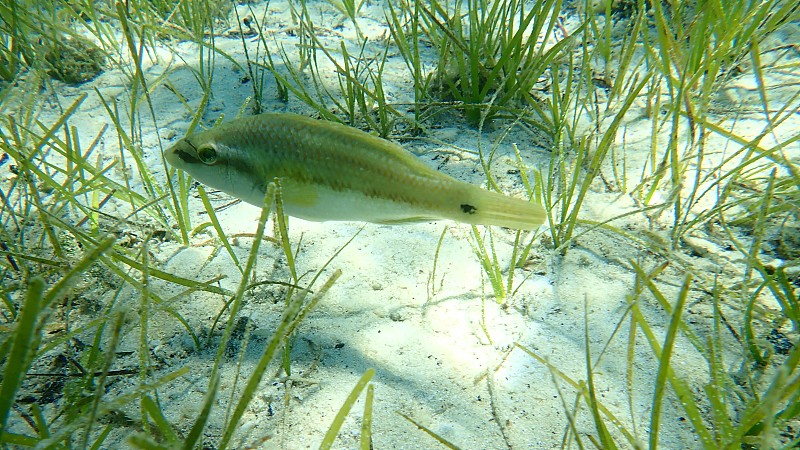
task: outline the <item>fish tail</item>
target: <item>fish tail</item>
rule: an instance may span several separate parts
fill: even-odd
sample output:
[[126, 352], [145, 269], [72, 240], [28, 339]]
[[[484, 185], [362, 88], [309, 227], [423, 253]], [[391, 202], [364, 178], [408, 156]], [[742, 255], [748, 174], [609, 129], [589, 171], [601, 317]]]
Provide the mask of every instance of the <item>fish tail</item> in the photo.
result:
[[477, 225], [489, 225], [524, 230], [535, 229], [546, 221], [546, 213], [541, 204], [507, 196], [502, 194], [481, 189], [473, 186], [470, 197], [471, 202], [460, 205], [464, 215], [458, 220]]

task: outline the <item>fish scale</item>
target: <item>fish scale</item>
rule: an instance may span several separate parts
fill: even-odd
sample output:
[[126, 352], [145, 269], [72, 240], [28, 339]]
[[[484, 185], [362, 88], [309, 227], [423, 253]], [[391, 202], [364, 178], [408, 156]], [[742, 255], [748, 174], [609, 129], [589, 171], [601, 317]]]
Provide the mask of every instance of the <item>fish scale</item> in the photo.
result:
[[545, 221], [545, 212], [539, 204], [489, 191], [443, 174], [429, 167], [398, 145], [348, 126], [292, 114], [267, 113], [234, 120], [183, 138], [164, 152], [169, 164], [188, 173], [200, 182], [257, 206], [262, 206], [267, 185], [276, 178], [281, 180], [281, 193], [285, 212], [289, 215], [313, 221], [348, 220], [381, 223], [396, 223], [448, 219], [470, 224], [491, 225], [520, 229], [533, 229]]

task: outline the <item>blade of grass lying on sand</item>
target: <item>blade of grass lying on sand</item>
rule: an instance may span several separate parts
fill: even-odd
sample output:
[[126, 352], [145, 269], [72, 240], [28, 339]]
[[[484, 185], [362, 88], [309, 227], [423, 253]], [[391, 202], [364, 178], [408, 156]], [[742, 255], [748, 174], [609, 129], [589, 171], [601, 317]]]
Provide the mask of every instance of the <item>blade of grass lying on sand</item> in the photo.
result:
[[[328, 450], [333, 446], [335, 439], [339, 432], [347, 416], [363, 390], [367, 387], [375, 373], [374, 369], [370, 368], [365, 371], [341, 406], [333, 420], [320, 445], [320, 449]], [[369, 423], [366, 419], [364, 423]]]

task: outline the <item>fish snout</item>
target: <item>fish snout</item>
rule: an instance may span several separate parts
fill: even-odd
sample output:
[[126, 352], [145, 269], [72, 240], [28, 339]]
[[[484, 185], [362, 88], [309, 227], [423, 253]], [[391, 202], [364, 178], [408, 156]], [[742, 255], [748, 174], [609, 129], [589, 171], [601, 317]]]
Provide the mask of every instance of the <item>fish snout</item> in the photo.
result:
[[183, 169], [189, 165], [199, 162], [194, 154], [190, 145], [183, 139], [170, 146], [164, 153], [165, 158], [169, 164], [177, 168]]

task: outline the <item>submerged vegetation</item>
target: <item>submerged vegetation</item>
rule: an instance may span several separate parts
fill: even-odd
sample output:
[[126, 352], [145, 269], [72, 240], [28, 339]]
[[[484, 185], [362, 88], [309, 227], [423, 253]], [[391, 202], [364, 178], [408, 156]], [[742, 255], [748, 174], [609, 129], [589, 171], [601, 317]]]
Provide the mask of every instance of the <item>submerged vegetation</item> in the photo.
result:
[[[122, 442], [140, 449], [256, 447], [273, 437], [250, 435], [244, 418], [267, 379], [286, 389], [278, 404], [289, 407], [292, 386], [306, 379], [294, 369], [296, 336], [321, 298], [335, 289], [340, 272], [302, 265], [301, 241], [292, 240], [280, 206], [280, 185], [271, 185], [277, 212], [263, 209], [256, 234], [228, 234], [212, 195], [164, 163], [161, 150], [167, 124], [183, 113], [195, 128], [222, 117], [212, 106], [217, 74], [225, 64], [253, 94], [233, 111], [261, 111], [277, 102], [301, 105], [308, 112], [397, 139], [434, 140], [433, 129], [443, 122], [476, 133], [476, 147], [459, 156], [474, 160], [490, 190], [511, 188], [546, 207], [550, 224], [532, 233], [473, 227], [467, 235], [486, 282], [487, 295], [513, 313], [524, 314], [517, 294], [532, 274], [605, 236], [619, 243], [627, 257], [608, 261], [627, 270], [633, 280], [611, 336], [592, 336], [588, 306], [585, 319], [584, 374], [566, 373], [528, 342], [515, 342], [484, 377], [502, 446], [511, 447], [508, 422], [499, 419], [493, 376], [514, 352], [548, 369], [565, 417], [561, 446], [571, 448], [660, 448], [667, 434], [664, 416], [670, 407], [687, 423], [696, 446], [704, 448], [792, 448], [800, 444], [800, 175], [800, 7], [794, 1], [597, 1], [523, 0], [387, 1], [382, 10], [384, 31], [379, 39], [364, 15], [374, 2], [346, 0], [238, 5], [214, 0], [104, 2], [11, 0], [0, 8], [0, 447], [103, 448]], [[329, 449], [362, 392], [366, 398], [358, 436], [360, 448], [387, 447], [374, 432], [373, 408], [381, 402], [370, 383], [382, 373], [368, 368], [353, 378], [351, 391], [324, 435], [312, 438]], [[612, 351], [625, 351], [626, 406], [604, 400], [602, 367]], [[212, 248], [198, 260], [197, 278], [187, 278], [153, 250], [195, 246]], [[179, 382], [203, 386], [197, 408], [175, 415], [161, 389]], [[452, 449], [470, 442], [454, 442], [412, 411], [397, 411], [418, 435]], [[258, 332], [244, 309], [266, 291], [275, 320]], [[213, 318], [192, 317], [183, 300], [200, 294], [219, 300]], [[204, 271], [220, 253], [235, 267], [234, 282]], [[447, 229], [438, 238], [427, 294], [436, 297], [443, 268], [436, 268]], [[292, 18], [279, 40], [269, 14], [278, 7]], [[162, 353], [159, 328], [177, 329], [174, 353]], [[212, 368], [193, 374], [181, 358], [201, 354]], [[86, 111], [111, 125], [81, 129]], [[341, 30], [352, 30], [346, 41], [330, 35], [332, 13]], [[196, 191], [206, 215], [189, 214]], [[650, 386], [649, 398], [635, 397], [634, 384]], [[222, 366], [236, 367], [233, 380], [222, 379]], [[51, 78], [81, 85], [67, 90]], [[596, 207], [603, 202], [625, 204], [617, 209]], [[691, 369], [677, 356], [694, 355]], [[223, 36], [239, 47], [220, 45]], [[491, 343], [491, 328], [480, 325]]]

